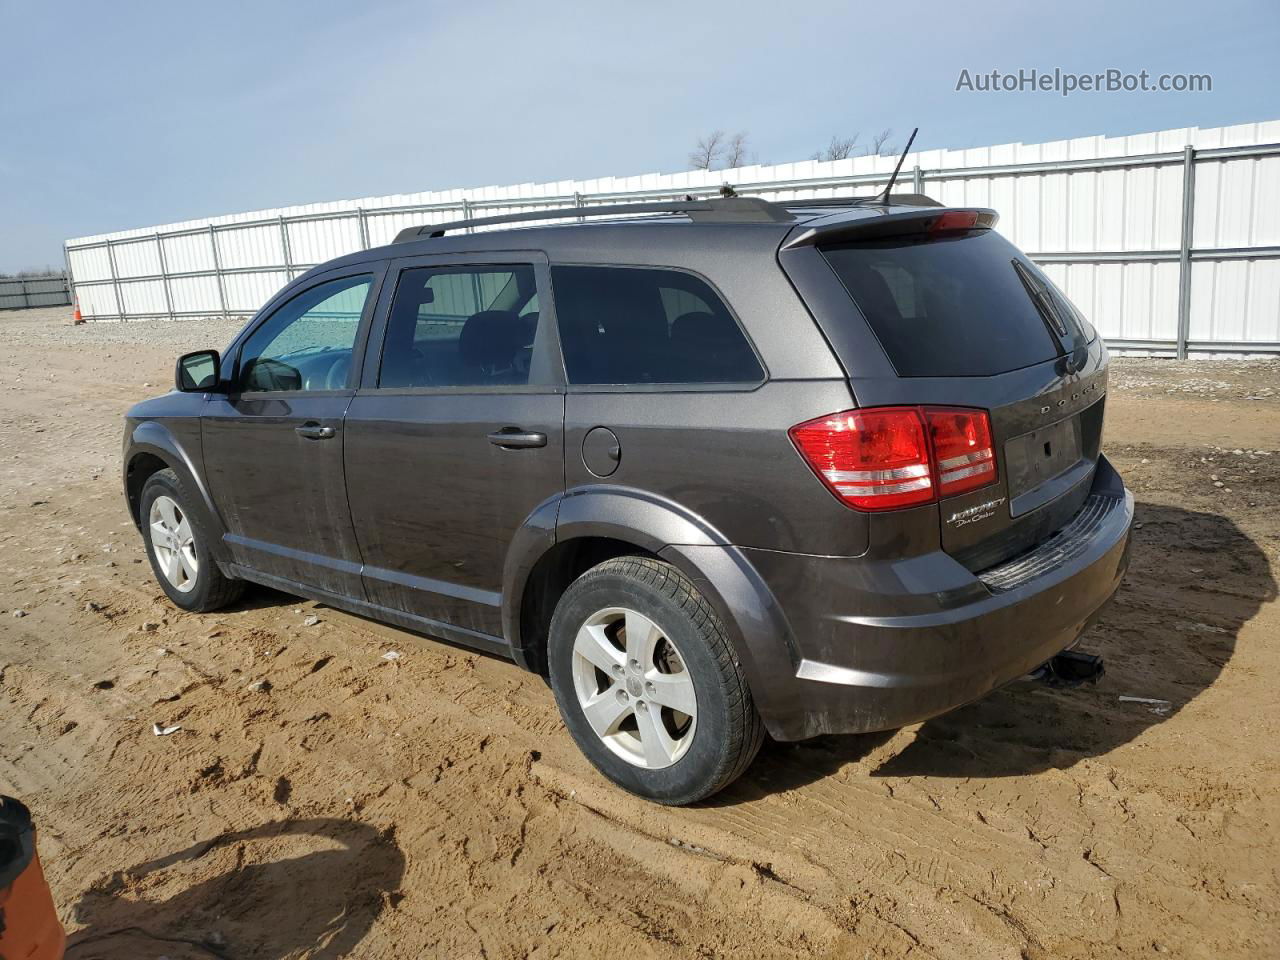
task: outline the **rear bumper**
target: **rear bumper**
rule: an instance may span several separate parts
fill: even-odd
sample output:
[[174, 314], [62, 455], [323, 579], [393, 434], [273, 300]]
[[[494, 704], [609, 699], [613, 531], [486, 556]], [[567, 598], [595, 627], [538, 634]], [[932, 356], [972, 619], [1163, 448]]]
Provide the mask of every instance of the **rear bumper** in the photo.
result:
[[895, 561], [811, 556], [745, 549], [741, 552], [767, 585], [789, 626], [791, 672], [757, 678], [769, 688], [756, 697], [766, 726], [776, 739], [796, 740], [828, 733], [849, 733], [891, 729], [933, 717], [974, 700], [1031, 670], [1076, 642], [1117, 589], [1128, 565], [1133, 499], [1110, 464], [1102, 458], [1087, 503], [1067, 527], [1029, 553], [975, 576], [941, 551]]

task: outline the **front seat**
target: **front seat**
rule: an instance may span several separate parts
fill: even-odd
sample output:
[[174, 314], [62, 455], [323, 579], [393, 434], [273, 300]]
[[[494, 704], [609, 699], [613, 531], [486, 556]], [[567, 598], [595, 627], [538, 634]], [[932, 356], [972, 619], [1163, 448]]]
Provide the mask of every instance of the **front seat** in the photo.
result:
[[514, 311], [486, 310], [475, 314], [468, 318], [463, 327], [458, 342], [459, 355], [464, 366], [479, 373], [485, 382], [496, 384], [516, 384], [528, 381], [527, 365], [522, 370], [516, 359], [530, 343], [527, 324]]

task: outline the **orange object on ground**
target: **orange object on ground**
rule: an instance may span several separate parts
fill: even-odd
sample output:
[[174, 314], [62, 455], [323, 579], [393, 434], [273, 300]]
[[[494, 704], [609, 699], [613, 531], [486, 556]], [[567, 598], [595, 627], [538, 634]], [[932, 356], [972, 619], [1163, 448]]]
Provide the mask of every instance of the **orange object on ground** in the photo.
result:
[[35, 832], [28, 809], [19, 801], [10, 797], [0, 797], [0, 957], [4, 960], [60, 960], [64, 955], [65, 935], [54, 909], [51, 893], [44, 878], [35, 847]]
[[78, 295], [74, 300], [73, 325], [83, 324], [84, 322], [78, 303]]

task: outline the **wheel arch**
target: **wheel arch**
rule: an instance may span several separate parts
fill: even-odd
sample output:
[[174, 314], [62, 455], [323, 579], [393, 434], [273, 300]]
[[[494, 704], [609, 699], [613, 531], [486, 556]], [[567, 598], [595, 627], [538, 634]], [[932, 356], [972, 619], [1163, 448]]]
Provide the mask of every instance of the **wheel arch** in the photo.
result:
[[509, 635], [516, 658], [527, 669], [545, 675], [547, 668], [547, 639], [552, 616], [560, 598], [568, 587], [581, 575], [598, 564], [621, 556], [638, 555], [658, 558], [656, 553], [630, 540], [606, 536], [592, 535], [572, 537], [554, 542], [533, 564], [520, 591], [514, 617], [515, 633]]
[[219, 562], [230, 561], [223, 539], [225, 529], [201, 476], [187, 450], [172, 433], [160, 423], [148, 421], [136, 425], [130, 434], [123, 465], [123, 483], [130, 516], [136, 527], [141, 528], [141, 496], [148, 479], [161, 470], [170, 469], [177, 475], [185, 488], [195, 494], [195, 502], [187, 506], [196, 513], [202, 528], [207, 532], [209, 550]]
[[737, 660], [744, 670], [767, 727], [772, 697], [769, 676], [794, 675], [795, 665], [789, 627], [771, 591], [738, 549], [706, 522], [670, 501], [645, 492], [614, 486], [600, 485], [574, 491], [537, 509], [517, 536], [507, 557], [502, 623], [516, 660], [528, 669], [545, 674], [548, 627], [557, 601], [572, 581], [599, 562], [629, 554], [648, 555], [670, 563], [697, 585], [724, 623]]

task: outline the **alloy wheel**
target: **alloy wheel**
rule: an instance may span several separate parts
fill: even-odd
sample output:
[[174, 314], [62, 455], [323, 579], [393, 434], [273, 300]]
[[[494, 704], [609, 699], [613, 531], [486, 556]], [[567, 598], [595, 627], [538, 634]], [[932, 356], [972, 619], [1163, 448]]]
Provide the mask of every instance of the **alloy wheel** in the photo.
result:
[[152, 502], [149, 513], [150, 539], [157, 565], [171, 585], [178, 591], [185, 593], [195, 588], [200, 564], [195, 551], [194, 535], [189, 520], [175, 500], [165, 495], [160, 495]]
[[578, 702], [591, 729], [612, 752], [637, 768], [658, 769], [670, 766], [682, 758], [692, 744], [696, 728], [697, 700], [692, 676], [674, 643], [654, 621], [635, 610], [612, 606], [589, 616], [576, 633], [573, 649], [573, 680]]

